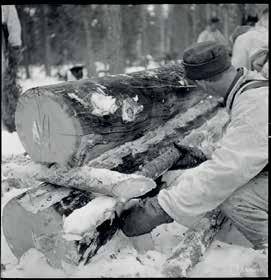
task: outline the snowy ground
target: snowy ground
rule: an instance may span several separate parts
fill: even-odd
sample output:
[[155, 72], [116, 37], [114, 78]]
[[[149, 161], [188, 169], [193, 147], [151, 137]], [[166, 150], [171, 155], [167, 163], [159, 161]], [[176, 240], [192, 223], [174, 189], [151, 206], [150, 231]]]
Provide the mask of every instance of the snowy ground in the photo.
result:
[[[164, 276], [161, 271], [163, 263], [180, 241], [186, 228], [176, 223], [161, 226], [157, 228], [152, 232], [152, 236], [154, 243], [154, 247], [146, 252], [140, 254], [133, 246], [134, 242], [119, 232], [114, 236], [112, 240], [102, 247], [96, 256], [92, 259], [91, 263], [83, 267], [66, 267], [62, 270], [54, 269], [48, 265], [44, 256], [38, 251], [34, 249], [29, 250], [19, 261], [13, 256], [8, 246], [2, 231], [2, 222], [1, 225], [1, 276], [9, 278], [44, 278], [95, 277], [159, 277]], [[265, 276], [263, 271], [266, 267], [267, 258], [250, 248], [250, 244], [241, 235], [237, 230], [227, 225], [218, 235], [219, 240], [215, 240], [207, 251], [200, 263], [193, 270], [189, 276], [192, 277], [242, 277]], [[16, 133], [10, 134], [2, 130], [2, 155], [21, 154], [24, 150]], [[54, 78], [49, 78], [44, 76], [43, 72], [36, 68], [31, 79], [22, 81], [22, 86], [24, 90], [31, 87], [59, 82]], [[13, 189], [1, 196], [1, 209], [13, 197], [25, 191], [27, 189]]]

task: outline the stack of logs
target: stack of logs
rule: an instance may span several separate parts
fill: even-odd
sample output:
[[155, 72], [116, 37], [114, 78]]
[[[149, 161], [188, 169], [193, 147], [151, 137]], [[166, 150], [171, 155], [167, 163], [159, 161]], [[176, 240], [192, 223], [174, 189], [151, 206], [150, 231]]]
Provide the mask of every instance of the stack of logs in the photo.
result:
[[[14, 169], [13, 180], [24, 187], [32, 187], [28, 191], [10, 201], [3, 210], [3, 231], [12, 251], [18, 258], [29, 248], [34, 247], [43, 252], [52, 266], [61, 267], [63, 262], [77, 264], [81, 262], [88, 263], [102, 245], [108, 241], [118, 229], [118, 216], [112, 221], [107, 220], [98, 226], [95, 233], [79, 241], [68, 241], [62, 238], [63, 215], [68, 216], [75, 210], [87, 204], [100, 193], [127, 198], [140, 197], [157, 194], [162, 186], [160, 178], [174, 163], [179, 156], [179, 152], [173, 147], [173, 142], [178, 141], [185, 145], [202, 149], [204, 153], [209, 154], [221, 136], [228, 119], [225, 111], [221, 108], [219, 100], [199, 91], [185, 79], [183, 69], [179, 63], [150, 70], [124, 75], [109, 76], [93, 80], [84, 80], [28, 89], [19, 100], [16, 113], [17, 132], [23, 145], [33, 161], [24, 159], [18, 174]], [[209, 216], [206, 216], [204, 222], [199, 223], [198, 228], [188, 231], [187, 248], [196, 242], [190, 237], [196, 233], [198, 246], [208, 247], [218, 229], [211, 225]], [[196, 263], [200, 257], [191, 252], [187, 256], [193, 258], [192, 265]], [[101, 175], [110, 171], [114, 178], [112, 182]], [[183, 276], [192, 266], [188, 266], [182, 274]], [[122, 184], [126, 179], [130, 179], [129, 184]], [[15, 230], [19, 227], [24, 236]], [[30, 181], [25, 179], [31, 175]], [[98, 173], [105, 169], [105, 173]], [[41, 185], [37, 181], [44, 181]], [[113, 184], [115, 191], [113, 195]]]

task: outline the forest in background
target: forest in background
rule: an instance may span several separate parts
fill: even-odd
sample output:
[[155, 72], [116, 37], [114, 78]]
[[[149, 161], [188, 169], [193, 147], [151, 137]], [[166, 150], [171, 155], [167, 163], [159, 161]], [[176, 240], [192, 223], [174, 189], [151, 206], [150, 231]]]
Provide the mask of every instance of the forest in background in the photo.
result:
[[217, 16], [221, 19], [219, 28], [228, 41], [235, 27], [242, 24], [247, 14], [260, 16], [261, 11], [269, 4], [166, 4], [144, 5], [66, 5], [56, 4], [52, 5], [42, 4], [25, 4], [16, 6], [22, 27], [23, 51], [23, 59], [21, 63], [28, 79], [31, 75], [30, 66], [35, 65], [43, 65], [47, 76], [50, 76], [52, 67], [59, 67], [63, 65], [81, 63], [86, 66], [89, 78], [99, 75], [95, 62], [100, 62], [106, 65], [105, 72], [110, 74], [123, 73], [126, 67], [135, 66], [145, 66], [148, 57], [161, 64], [171, 60], [180, 59], [185, 48], [197, 40], [199, 33], [203, 31], [210, 16]]

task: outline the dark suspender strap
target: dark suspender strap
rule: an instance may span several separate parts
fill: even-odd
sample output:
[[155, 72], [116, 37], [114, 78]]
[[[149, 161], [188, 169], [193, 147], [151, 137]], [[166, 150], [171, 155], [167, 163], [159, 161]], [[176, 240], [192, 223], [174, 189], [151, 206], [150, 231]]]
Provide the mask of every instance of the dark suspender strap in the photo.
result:
[[240, 94], [241, 94], [246, 90], [257, 88], [270, 86], [269, 85], [269, 81], [267, 80], [256, 80], [254, 81], [252, 82], [254, 83], [250, 82], [249, 83], [249, 84], [243, 88]]
[[243, 74], [244, 72], [243, 68], [238, 68], [237, 71], [237, 73], [229, 88], [228, 89], [228, 90], [225, 96], [224, 101], [224, 106], [226, 106], [226, 103], [229, 95], [232, 90], [232, 89], [235, 85], [239, 79]]
[[[240, 88], [243, 87], [243, 88], [240, 93], [241, 94], [245, 91], [250, 90], [248, 89], [253, 89], [262, 87], [266, 87], [269, 86], [269, 81], [267, 80], [255, 80], [253, 81], [247, 81], [240, 86]], [[238, 91], [239, 90], [237, 90], [234, 95], [229, 106], [229, 109], [231, 109], [235, 98]]]

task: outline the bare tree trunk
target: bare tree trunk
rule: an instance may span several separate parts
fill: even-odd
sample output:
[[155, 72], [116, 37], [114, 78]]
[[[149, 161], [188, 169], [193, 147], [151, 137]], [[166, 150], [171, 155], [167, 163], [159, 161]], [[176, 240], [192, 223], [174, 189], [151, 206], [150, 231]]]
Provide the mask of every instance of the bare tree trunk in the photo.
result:
[[238, 17], [240, 20], [238, 24], [241, 25], [242, 25], [243, 22], [245, 17], [245, 4], [237, 4], [238, 6], [238, 12], [239, 16]]
[[208, 20], [211, 16], [211, 4], [205, 4], [206, 6], [205, 13], [206, 11], [206, 19]]
[[163, 5], [155, 5], [156, 13], [158, 17], [159, 23], [160, 36], [159, 41], [160, 41], [159, 55], [161, 57], [163, 57], [165, 53], [165, 20], [163, 8]]
[[91, 38], [91, 32], [89, 24], [90, 14], [91, 16], [89, 5], [83, 5], [85, 6], [81, 6], [81, 12], [84, 30], [85, 38], [86, 42], [85, 55], [86, 63], [86, 67], [88, 72], [88, 76], [91, 77], [92, 77], [96, 76], [96, 70], [94, 62], [94, 58], [92, 45]]
[[28, 33], [31, 34], [32, 25], [28, 23], [28, 17], [26, 17], [25, 13], [23, 10], [23, 6], [19, 5], [18, 4], [17, 10], [19, 14], [20, 21], [22, 26], [22, 32], [23, 50], [23, 62], [22, 62], [25, 69], [26, 77], [28, 80], [30, 77], [30, 72], [29, 68], [30, 60], [30, 55], [29, 51], [27, 47], [29, 43], [27, 39], [28, 39]]
[[119, 74], [124, 72], [125, 65], [124, 61], [123, 52], [122, 33], [121, 9], [120, 5], [105, 5], [104, 10], [105, 8], [105, 25], [107, 30], [106, 39], [106, 50], [107, 60], [110, 66], [110, 74]]
[[170, 34], [171, 36], [170, 31], [171, 33], [170, 28], [170, 17], [169, 19], [170, 11], [170, 6], [172, 5], [168, 5], [168, 11], [167, 16], [165, 22], [165, 49], [166, 53], [169, 53], [170, 51]]
[[[190, 13], [189, 7], [191, 6], [187, 4], [174, 4], [169, 12], [169, 18], [171, 22], [170, 24], [171, 30], [171, 52], [179, 54], [181, 56], [182, 53], [187, 46], [191, 43], [191, 31], [189, 24], [189, 20], [188, 15]], [[190, 11], [193, 13], [194, 13], [194, 11]]]
[[223, 25], [224, 35], [228, 43], [229, 39], [229, 17], [228, 4], [224, 4], [226, 5], [223, 5], [222, 10], [223, 21]]
[[44, 50], [44, 58], [45, 72], [47, 76], [51, 76], [50, 61], [51, 63], [50, 55], [51, 57], [50, 38], [50, 37], [48, 33], [48, 21], [47, 17], [48, 13], [48, 8], [47, 4], [42, 4], [41, 6], [42, 18], [41, 16], [42, 24], [42, 35]]
[[146, 56], [148, 54], [147, 37], [146, 30], [147, 32], [147, 5], [142, 5], [142, 23], [142, 27], [140, 37], [140, 43], [141, 41], [140, 48], [140, 56], [141, 58]]

